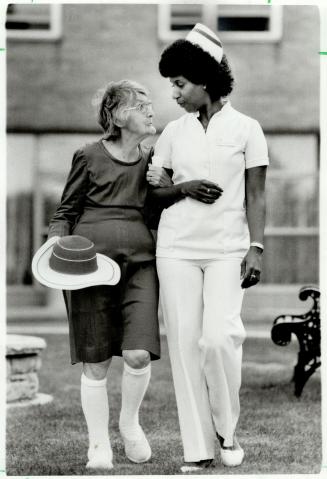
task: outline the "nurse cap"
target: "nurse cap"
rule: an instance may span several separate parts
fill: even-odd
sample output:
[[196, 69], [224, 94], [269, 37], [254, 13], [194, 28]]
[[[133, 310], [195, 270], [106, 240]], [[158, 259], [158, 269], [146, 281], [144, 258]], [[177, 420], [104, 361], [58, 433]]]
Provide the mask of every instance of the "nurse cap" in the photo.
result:
[[194, 27], [188, 34], [186, 37], [186, 40], [200, 47], [212, 56], [219, 63], [221, 62], [223, 55], [223, 48], [221, 42], [215, 33], [207, 27], [201, 23], [197, 23]]

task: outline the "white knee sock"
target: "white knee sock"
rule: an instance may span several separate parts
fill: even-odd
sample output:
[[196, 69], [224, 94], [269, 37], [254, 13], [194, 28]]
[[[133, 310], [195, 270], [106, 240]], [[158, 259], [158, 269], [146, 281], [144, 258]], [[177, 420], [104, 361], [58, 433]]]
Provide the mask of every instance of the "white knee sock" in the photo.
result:
[[144, 369], [133, 369], [124, 362], [124, 370], [122, 380], [122, 403], [119, 424], [121, 433], [130, 440], [138, 439], [142, 433], [139, 423], [139, 409], [148, 386], [151, 374], [151, 362]]
[[95, 380], [87, 378], [83, 373], [81, 377], [81, 402], [88, 429], [89, 439], [89, 450], [88, 454], [90, 459], [94, 450], [100, 450], [104, 452], [108, 451], [108, 458], [112, 457], [108, 428], [109, 418], [109, 406], [106, 385], [107, 379], [99, 380]]

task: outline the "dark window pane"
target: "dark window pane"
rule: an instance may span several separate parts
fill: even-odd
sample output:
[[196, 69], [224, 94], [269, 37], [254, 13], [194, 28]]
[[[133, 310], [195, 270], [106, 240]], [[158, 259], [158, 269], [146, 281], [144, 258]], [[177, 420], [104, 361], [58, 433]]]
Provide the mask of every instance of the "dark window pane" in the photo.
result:
[[41, 23], [35, 23], [27, 22], [19, 21], [21, 22], [13, 21], [7, 21], [6, 24], [6, 29], [9, 30], [47, 30], [51, 27], [50, 26], [49, 22]]
[[232, 17], [223, 16], [219, 16], [217, 20], [217, 27], [218, 31], [269, 31], [269, 17], [238, 17], [230, 16]]
[[9, 4], [7, 8], [7, 12], [8, 16], [9, 14], [13, 14], [15, 11], [15, 5], [13, 4]]
[[171, 25], [171, 30], [174, 31], [187, 31], [191, 30], [194, 26], [194, 24], [188, 24], [184, 23], [186, 24], [175, 24]]
[[17, 4], [13, 5], [9, 5], [7, 10], [6, 27], [7, 30], [48, 30], [51, 28], [50, 21], [50, 5], [37, 5]]

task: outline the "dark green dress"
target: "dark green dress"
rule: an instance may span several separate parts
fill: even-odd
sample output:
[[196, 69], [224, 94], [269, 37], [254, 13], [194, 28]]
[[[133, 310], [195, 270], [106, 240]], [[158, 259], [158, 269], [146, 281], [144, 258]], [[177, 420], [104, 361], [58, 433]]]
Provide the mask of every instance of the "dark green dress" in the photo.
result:
[[153, 237], [144, 222], [143, 211], [148, 189], [146, 179], [147, 166], [150, 158], [150, 149], [140, 147], [139, 159], [132, 163], [122, 162], [112, 156], [100, 140], [76, 151], [60, 204], [50, 223], [49, 236], [75, 234], [83, 236], [94, 242], [97, 252], [104, 254], [115, 260], [121, 268], [122, 278], [117, 286], [96, 286], [75, 291], [65, 291], [65, 298], [69, 321], [71, 353], [72, 362], [97, 362], [105, 360], [114, 355], [121, 355], [122, 349], [144, 349], [150, 352], [152, 359], [160, 358], [160, 348], [157, 312], [158, 306], [158, 284], [155, 266], [155, 245]]

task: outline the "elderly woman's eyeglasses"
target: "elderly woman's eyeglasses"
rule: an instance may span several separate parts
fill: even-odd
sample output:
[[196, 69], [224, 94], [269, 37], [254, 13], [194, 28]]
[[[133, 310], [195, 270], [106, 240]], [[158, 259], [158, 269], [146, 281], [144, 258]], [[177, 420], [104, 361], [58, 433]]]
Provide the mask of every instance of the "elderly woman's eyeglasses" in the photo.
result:
[[153, 111], [153, 106], [151, 102], [142, 102], [144, 103], [140, 103], [132, 107], [124, 108], [125, 111], [134, 110], [134, 109], [142, 113], [143, 114], [148, 114], [148, 113]]

